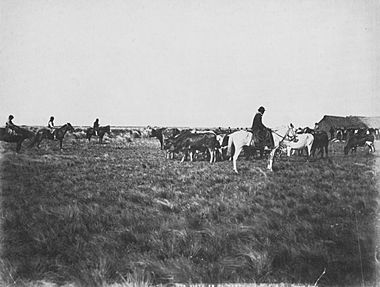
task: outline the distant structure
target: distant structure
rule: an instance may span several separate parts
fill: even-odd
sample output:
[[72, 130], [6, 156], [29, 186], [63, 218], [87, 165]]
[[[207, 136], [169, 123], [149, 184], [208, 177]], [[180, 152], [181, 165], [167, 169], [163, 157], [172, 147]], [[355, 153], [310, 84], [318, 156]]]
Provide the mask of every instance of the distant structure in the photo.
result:
[[318, 123], [319, 129], [333, 134], [333, 137], [340, 139], [345, 139], [348, 132], [356, 130], [368, 130], [372, 131], [375, 135], [378, 140], [379, 136], [380, 122], [380, 117], [374, 117], [352, 116], [348, 116], [344, 117], [338, 116], [325, 115]]

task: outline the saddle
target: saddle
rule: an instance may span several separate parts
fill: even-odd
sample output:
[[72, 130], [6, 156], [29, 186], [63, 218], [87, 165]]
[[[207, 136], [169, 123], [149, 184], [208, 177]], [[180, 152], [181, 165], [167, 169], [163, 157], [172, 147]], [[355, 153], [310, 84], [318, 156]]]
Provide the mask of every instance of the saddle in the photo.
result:
[[264, 131], [259, 131], [253, 132], [253, 135], [251, 145], [252, 146], [258, 149], [261, 149], [265, 147], [266, 146], [273, 147], [274, 145], [273, 138], [269, 130], [262, 130]]

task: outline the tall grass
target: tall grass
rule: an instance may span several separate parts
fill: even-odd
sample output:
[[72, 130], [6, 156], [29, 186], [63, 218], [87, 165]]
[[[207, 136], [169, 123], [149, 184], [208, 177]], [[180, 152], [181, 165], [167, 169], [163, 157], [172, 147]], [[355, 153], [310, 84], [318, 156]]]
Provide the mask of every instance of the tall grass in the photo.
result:
[[61, 153], [47, 144], [40, 149], [26, 150], [20, 155], [5, 151], [1, 165], [2, 197], [2, 259], [1, 270], [3, 281], [11, 284], [25, 280], [45, 280], [62, 284], [70, 282], [80, 286], [102, 286], [113, 284], [124, 286], [145, 286], [151, 284], [186, 283], [274, 283], [313, 284], [326, 267], [326, 274], [320, 279], [319, 284], [354, 284], [361, 281], [362, 271], [365, 282], [374, 282], [375, 219], [378, 208], [375, 176], [372, 170], [375, 158], [359, 151], [358, 155], [343, 157], [339, 143], [332, 147], [330, 159], [306, 162], [304, 158], [296, 157], [289, 159], [283, 158], [278, 161], [274, 173], [263, 173], [267, 162], [258, 160], [241, 161], [241, 174], [234, 175], [230, 162], [221, 162], [211, 165], [204, 161], [180, 163], [176, 160], [166, 160], [156, 141], [147, 138], [123, 143], [111, 141], [103, 145], [75, 140]]

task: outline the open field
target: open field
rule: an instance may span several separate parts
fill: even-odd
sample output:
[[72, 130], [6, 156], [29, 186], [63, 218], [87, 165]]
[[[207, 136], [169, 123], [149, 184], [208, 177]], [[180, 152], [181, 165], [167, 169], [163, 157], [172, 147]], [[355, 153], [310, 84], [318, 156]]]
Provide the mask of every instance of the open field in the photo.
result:
[[379, 209], [379, 193], [376, 183], [376, 155], [367, 153], [366, 149], [359, 149], [356, 155], [343, 156], [343, 143], [331, 143], [330, 158], [307, 161], [302, 157], [282, 158], [275, 162], [273, 173], [266, 171], [266, 160], [240, 158], [238, 162], [240, 174], [233, 174], [231, 162], [225, 161], [210, 164], [206, 161], [180, 163], [178, 159], [167, 160], [156, 139], [134, 139], [130, 141], [119, 135], [110, 138], [102, 145], [69, 136], [64, 142], [64, 149], [61, 153], [56, 142], [43, 142], [40, 149], [27, 149], [25, 144], [20, 154], [15, 154], [13, 145], [1, 142], [1, 199], [2, 247], [0, 269], [4, 283], [16, 285], [35, 280], [43, 280], [60, 283], [70, 282], [82, 286], [101, 286], [107, 284], [129, 282], [172, 283], [278, 283], [313, 284], [326, 268], [318, 285], [369, 285], [380, 281], [376, 271], [376, 219]]

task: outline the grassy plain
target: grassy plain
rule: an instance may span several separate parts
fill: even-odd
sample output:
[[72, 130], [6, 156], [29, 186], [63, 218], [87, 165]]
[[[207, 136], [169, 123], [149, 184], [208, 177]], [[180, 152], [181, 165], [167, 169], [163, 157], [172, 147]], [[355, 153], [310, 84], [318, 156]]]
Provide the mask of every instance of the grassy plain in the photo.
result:
[[376, 187], [375, 156], [362, 149], [355, 155], [343, 156], [343, 143], [330, 144], [330, 159], [305, 161], [303, 157], [282, 158], [275, 162], [273, 173], [265, 171], [267, 161], [254, 159], [248, 161], [241, 157], [238, 162], [240, 174], [233, 174], [231, 162], [224, 161], [213, 164], [203, 161], [180, 163], [178, 159], [167, 160], [156, 139], [135, 139], [130, 143], [115, 135], [104, 145], [68, 137], [64, 144], [64, 150], [60, 152], [57, 143], [43, 143], [40, 149], [23, 149], [20, 154], [14, 153], [14, 146], [2, 142], [1, 177], [1, 253], [0, 268], [3, 283], [17, 285], [27, 281], [45, 280], [62, 284], [68, 281], [81, 286], [101, 286], [118, 282], [173, 283], [284, 283], [313, 284], [326, 268], [319, 285], [345, 285], [370, 284], [376, 282], [375, 261], [376, 238], [375, 223], [378, 210], [378, 191]]

